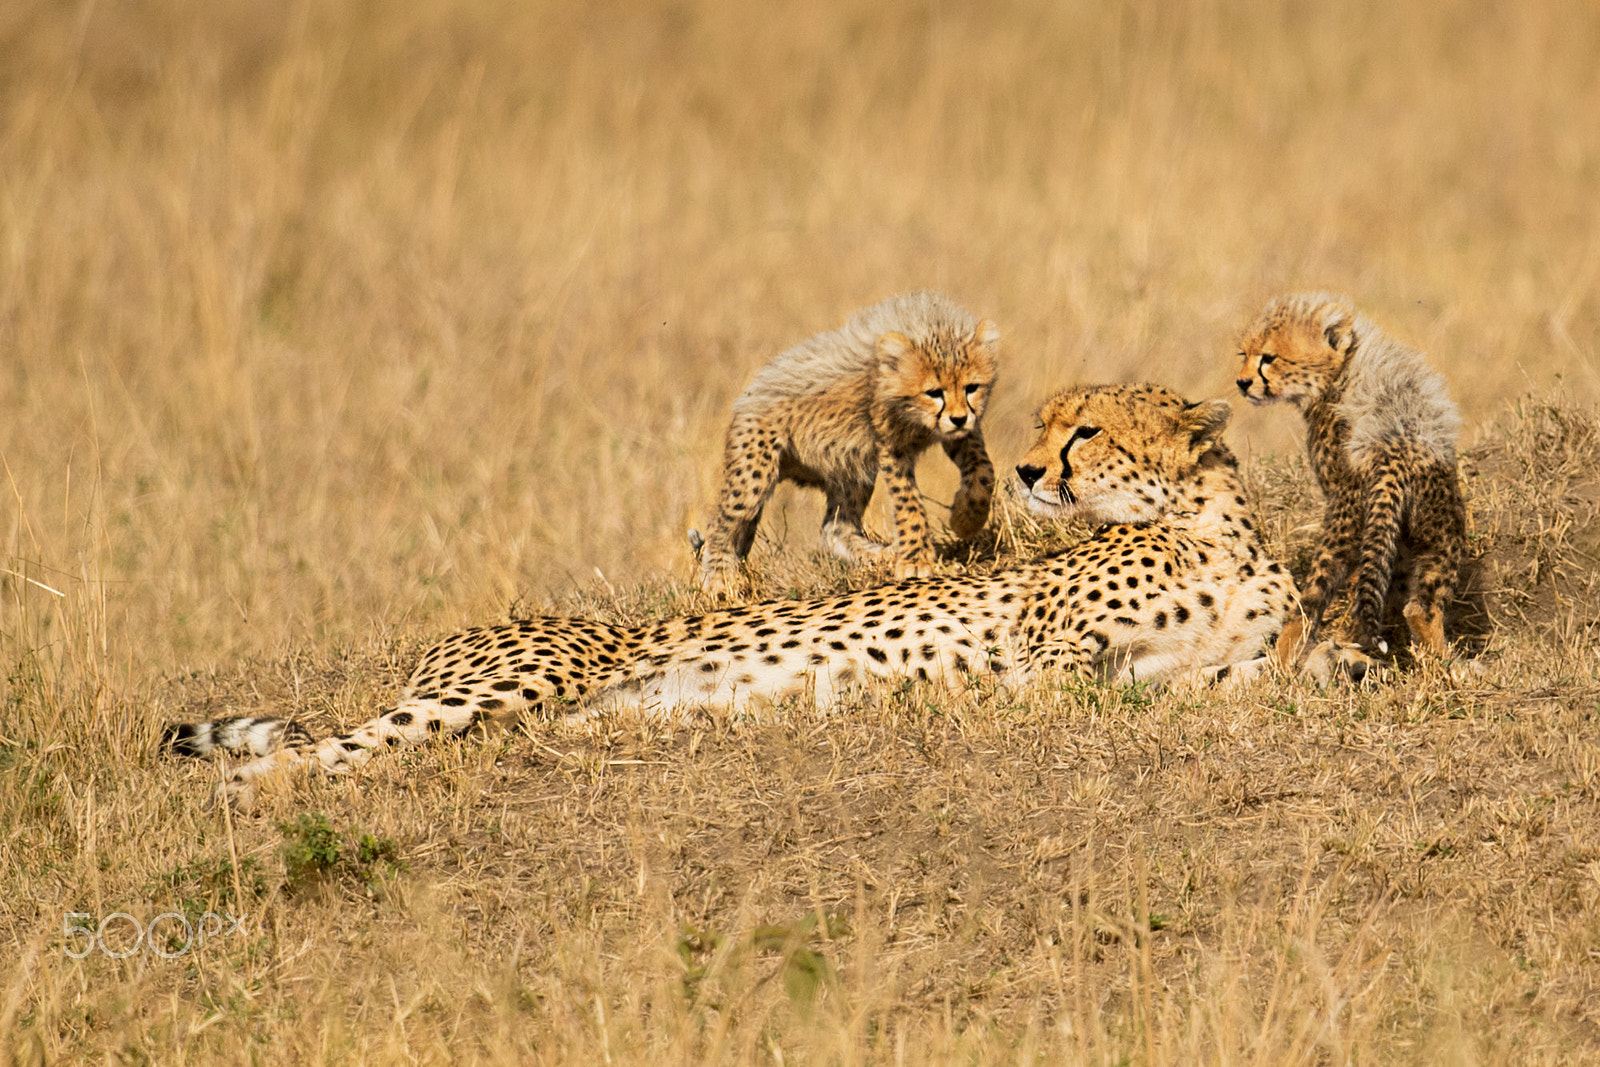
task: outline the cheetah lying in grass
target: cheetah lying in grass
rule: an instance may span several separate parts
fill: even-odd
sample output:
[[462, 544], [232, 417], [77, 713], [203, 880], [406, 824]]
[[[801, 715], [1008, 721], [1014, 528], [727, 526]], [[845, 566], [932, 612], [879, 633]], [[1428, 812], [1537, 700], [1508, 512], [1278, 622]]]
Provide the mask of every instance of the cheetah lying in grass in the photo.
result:
[[1219, 438], [1231, 412], [1225, 401], [1189, 405], [1159, 386], [1078, 388], [1058, 394], [1045, 405], [1043, 436], [1018, 471], [1035, 509], [1108, 524], [1082, 544], [994, 574], [921, 578], [803, 602], [771, 602], [629, 628], [573, 619], [541, 619], [465, 631], [447, 638], [425, 654], [396, 706], [351, 732], [316, 741], [296, 724], [256, 717], [177, 725], [167, 731], [174, 752], [197, 755], [225, 752], [259, 757], [237, 768], [223, 787], [227, 797], [246, 804], [261, 777], [287, 767], [311, 767], [335, 774], [348, 772], [384, 750], [523, 715], [577, 717], [617, 708], [671, 716], [699, 706], [739, 707], [798, 694], [825, 708], [845, 688], [869, 678], [912, 678], [955, 684], [977, 674], [1017, 687], [1050, 670], [1075, 671], [1119, 682], [1159, 682], [1257, 671], [1290, 612], [1295, 587], [1288, 573], [1266, 556], [1244, 501], [1235, 462]]

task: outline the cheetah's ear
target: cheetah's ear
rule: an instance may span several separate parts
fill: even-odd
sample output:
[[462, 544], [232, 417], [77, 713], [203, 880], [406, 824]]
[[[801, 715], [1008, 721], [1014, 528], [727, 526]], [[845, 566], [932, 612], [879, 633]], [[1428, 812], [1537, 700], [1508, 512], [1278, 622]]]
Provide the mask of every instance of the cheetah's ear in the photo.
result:
[[897, 366], [901, 360], [913, 350], [913, 345], [906, 336], [898, 332], [891, 331], [880, 336], [876, 345], [880, 366], [891, 368]]
[[976, 345], [986, 350], [991, 358], [997, 356], [1000, 339], [1000, 331], [996, 323], [991, 320], [985, 319], [978, 324], [974, 331], [973, 340]]
[[1350, 308], [1340, 302], [1331, 302], [1322, 306], [1317, 313], [1325, 340], [1331, 349], [1336, 352], [1342, 352], [1346, 350], [1351, 339], [1352, 317]]
[[1230, 404], [1223, 400], [1212, 400], [1189, 405], [1179, 414], [1179, 433], [1188, 436], [1192, 455], [1197, 458], [1213, 446], [1231, 419], [1232, 410]]

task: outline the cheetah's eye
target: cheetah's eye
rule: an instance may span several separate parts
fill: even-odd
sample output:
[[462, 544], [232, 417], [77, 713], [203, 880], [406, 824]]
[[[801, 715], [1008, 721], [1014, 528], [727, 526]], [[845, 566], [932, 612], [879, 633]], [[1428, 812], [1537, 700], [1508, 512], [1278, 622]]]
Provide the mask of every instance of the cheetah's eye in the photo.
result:
[[1101, 432], [1101, 427], [1082, 426], [1075, 429], [1069, 442], [1068, 447], [1079, 442], [1093, 438]]
[[978, 383], [972, 383], [965, 386], [965, 394], [969, 397], [974, 395], [981, 387]]
[[933, 400], [939, 400], [943, 398], [944, 394], [944, 390], [941, 388], [936, 388], [925, 391], [924, 395]]
[[1262, 353], [1259, 357], [1260, 365], [1264, 367], [1273, 363], [1277, 358], [1276, 354]]

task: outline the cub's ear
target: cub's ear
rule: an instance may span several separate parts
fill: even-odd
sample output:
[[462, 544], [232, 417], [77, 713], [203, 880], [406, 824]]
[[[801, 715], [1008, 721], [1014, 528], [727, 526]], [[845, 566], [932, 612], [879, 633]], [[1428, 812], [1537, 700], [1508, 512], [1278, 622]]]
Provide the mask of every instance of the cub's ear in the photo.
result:
[[877, 342], [877, 351], [880, 365], [887, 366], [894, 366], [914, 349], [909, 339], [900, 333], [891, 331], [882, 335]]
[[1320, 323], [1325, 340], [1332, 351], [1341, 352], [1346, 350], [1352, 338], [1353, 313], [1351, 308], [1343, 302], [1334, 301], [1325, 304], [1317, 310], [1316, 317]]
[[1179, 433], [1188, 437], [1193, 456], [1198, 457], [1214, 445], [1231, 418], [1232, 410], [1230, 404], [1223, 400], [1212, 400], [1189, 405], [1179, 414]]
[[998, 355], [998, 351], [1000, 339], [1000, 331], [996, 323], [991, 320], [985, 319], [978, 324], [973, 335], [973, 341], [975, 345], [984, 349], [992, 358]]

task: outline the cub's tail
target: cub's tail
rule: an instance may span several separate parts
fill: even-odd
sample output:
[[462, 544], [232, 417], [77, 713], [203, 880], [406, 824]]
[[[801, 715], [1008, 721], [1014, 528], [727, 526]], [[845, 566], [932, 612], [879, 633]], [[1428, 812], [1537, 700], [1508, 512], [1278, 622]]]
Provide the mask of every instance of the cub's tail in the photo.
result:
[[210, 757], [220, 754], [234, 756], [266, 756], [290, 744], [309, 743], [314, 739], [305, 728], [295, 721], [251, 716], [241, 716], [196, 723], [181, 723], [169, 725], [163, 732], [163, 748], [175, 755], [195, 757]]

